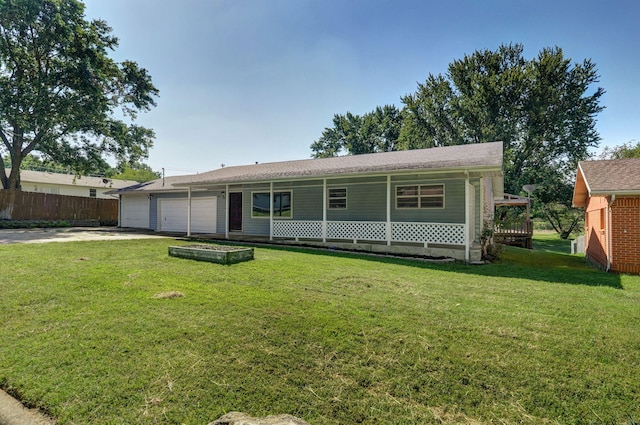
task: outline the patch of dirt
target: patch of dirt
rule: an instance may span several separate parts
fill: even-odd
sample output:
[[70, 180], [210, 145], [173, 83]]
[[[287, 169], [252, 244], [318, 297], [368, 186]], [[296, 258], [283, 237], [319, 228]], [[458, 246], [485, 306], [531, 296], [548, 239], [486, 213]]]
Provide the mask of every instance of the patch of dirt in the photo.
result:
[[184, 297], [184, 293], [177, 291], [168, 291], [170, 292], [165, 292], [156, 294], [152, 297], [154, 298], [159, 299], [170, 299], [175, 298]]
[[247, 248], [243, 247], [219, 245], [218, 245], [198, 244], [193, 245], [186, 245], [181, 247], [184, 248], [198, 249], [215, 251], [224, 252], [231, 252], [244, 250]]

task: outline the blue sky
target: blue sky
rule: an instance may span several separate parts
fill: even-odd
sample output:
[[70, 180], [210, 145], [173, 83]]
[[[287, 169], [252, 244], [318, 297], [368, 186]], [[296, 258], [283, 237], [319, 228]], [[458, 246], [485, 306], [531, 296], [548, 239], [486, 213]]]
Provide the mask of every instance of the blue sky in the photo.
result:
[[157, 139], [147, 162], [155, 171], [165, 167], [166, 175], [189, 174], [219, 168], [220, 164], [235, 165], [310, 158], [310, 146], [332, 122], [333, 114], [350, 112], [361, 114], [388, 103], [401, 107], [400, 97], [416, 90], [418, 82], [424, 82], [429, 74], [446, 73], [448, 63], [481, 49], [495, 50], [500, 44], [523, 43], [526, 58], [534, 58], [543, 47], [559, 46], [576, 63], [589, 58], [596, 64], [606, 93], [601, 100], [606, 109], [597, 117], [602, 146], [640, 140], [640, 4], [637, 0], [581, 1], [515, 0], [338, 0], [85, 0], [87, 19], [105, 19], [121, 42], [113, 57], [117, 60], [132, 59], [148, 70], [160, 92], [157, 108], [140, 116], [138, 122], [155, 130]]

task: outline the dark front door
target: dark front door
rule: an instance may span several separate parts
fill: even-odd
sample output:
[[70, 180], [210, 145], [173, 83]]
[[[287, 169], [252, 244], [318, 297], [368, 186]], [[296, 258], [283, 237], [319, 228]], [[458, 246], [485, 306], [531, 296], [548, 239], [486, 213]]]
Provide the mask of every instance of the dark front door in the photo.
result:
[[229, 231], [242, 231], [242, 192], [233, 192], [229, 194]]

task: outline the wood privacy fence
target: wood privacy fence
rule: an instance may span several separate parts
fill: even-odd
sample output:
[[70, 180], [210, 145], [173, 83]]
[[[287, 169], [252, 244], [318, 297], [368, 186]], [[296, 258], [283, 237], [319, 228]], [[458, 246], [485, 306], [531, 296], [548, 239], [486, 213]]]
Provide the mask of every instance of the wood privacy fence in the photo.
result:
[[0, 190], [0, 219], [11, 220], [85, 220], [118, 221], [118, 200], [70, 196], [9, 190]]

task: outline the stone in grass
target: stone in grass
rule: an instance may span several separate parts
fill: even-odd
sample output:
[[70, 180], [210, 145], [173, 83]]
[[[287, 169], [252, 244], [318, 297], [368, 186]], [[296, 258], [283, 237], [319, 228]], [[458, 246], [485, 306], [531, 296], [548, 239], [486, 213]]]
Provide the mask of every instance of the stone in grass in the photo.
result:
[[254, 256], [254, 249], [249, 247], [244, 247], [215, 245], [199, 244], [197, 245], [175, 246], [169, 246], [168, 250], [169, 256], [191, 259], [201, 261], [205, 261], [222, 264], [234, 264], [240, 262], [253, 260]]
[[210, 423], [209, 425], [311, 425], [306, 422], [293, 416], [286, 414], [273, 416], [269, 416], [257, 418], [252, 417], [240, 412], [231, 412], [226, 414], [215, 421]]

